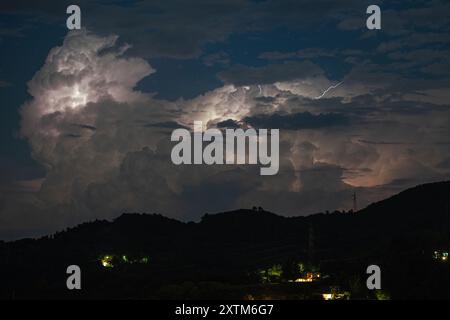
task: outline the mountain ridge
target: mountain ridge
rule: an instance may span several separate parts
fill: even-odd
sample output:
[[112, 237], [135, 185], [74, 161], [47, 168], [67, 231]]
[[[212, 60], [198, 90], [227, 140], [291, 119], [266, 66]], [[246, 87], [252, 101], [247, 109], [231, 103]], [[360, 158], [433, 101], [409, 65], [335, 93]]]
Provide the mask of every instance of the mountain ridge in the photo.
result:
[[[102, 224], [107, 225], [118, 223], [128, 220], [128, 222], [134, 219], [138, 219], [142, 221], [147, 220], [146, 222], [151, 220], [161, 222], [165, 221], [167, 224], [171, 223], [181, 225], [187, 225], [208, 223], [230, 219], [259, 218], [286, 219], [309, 219], [320, 216], [334, 214], [351, 213], [359, 215], [364, 215], [377, 210], [381, 207], [386, 206], [386, 203], [394, 203], [404, 198], [431, 188], [434, 193], [437, 189], [441, 189], [438, 193], [441, 197], [443, 192], [450, 198], [450, 181], [436, 182], [418, 185], [387, 198], [370, 204], [366, 207], [356, 212], [349, 211], [347, 212], [336, 211], [329, 213], [320, 212], [311, 214], [304, 216], [283, 216], [261, 208], [247, 209], [243, 208], [222, 212], [212, 213], [214, 214], [207, 213], [202, 216], [199, 222], [190, 221], [186, 222], [171, 218], [158, 213], [148, 213], [126, 212], [111, 220], [102, 219], [102, 220], [97, 219], [92, 221], [84, 222], [77, 225], [55, 233], [53, 235], [62, 233], [75, 231], [82, 228], [91, 227]], [[48, 237], [52, 235], [48, 235], [37, 238], [27, 238], [10, 241], [3, 242], [8, 243], [26, 240], [37, 240]], [[432, 207], [434, 202], [427, 202], [427, 206]], [[423, 208], [423, 203], [419, 202], [421, 205]], [[449, 199], [446, 203], [450, 203]]]
[[[321, 269], [331, 275], [331, 279], [344, 286], [349, 277], [363, 277], [368, 264], [382, 265], [388, 277], [387, 284], [394, 296], [401, 297], [406, 290], [416, 297], [421, 295], [419, 287], [411, 289], [408, 280], [402, 278], [410, 273], [417, 278], [422, 277], [421, 273], [446, 275], [447, 269], [436, 271], [431, 258], [436, 250], [450, 248], [450, 223], [449, 210], [450, 180], [415, 187], [373, 204], [357, 212], [344, 212], [320, 213], [307, 216], [284, 217], [260, 208], [236, 210], [214, 214], [205, 214], [199, 222], [183, 222], [156, 214], [126, 213], [111, 221], [101, 220], [84, 223], [55, 234], [37, 239], [25, 239], [0, 244], [0, 280], [4, 287], [0, 294], [9, 295], [12, 289], [18, 297], [17, 285], [21, 288], [20, 295], [24, 297], [43, 290], [48, 297], [61, 296], [71, 298], [64, 286], [65, 267], [72, 264], [78, 264], [90, 280], [93, 289], [86, 294], [98, 297], [110, 293], [116, 298], [147, 295], [138, 290], [148, 287], [157, 290], [173, 283], [216, 281], [227, 283], [253, 283], [258, 270], [280, 265], [290, 265], [294, 262]], [[104, 269], [105, 258], [118, 260], [116, 267], [109, 271]], [[135, 286], [129, 286], [123, 281], [139, 281]], [[436, 281], [440, 292], [447, 292]], [[122, 261], [120, 257], [134, 257]], [[142, 265], [139, 261], [150, 261]], [[137, 261], [134, 265], [128, 261]]]

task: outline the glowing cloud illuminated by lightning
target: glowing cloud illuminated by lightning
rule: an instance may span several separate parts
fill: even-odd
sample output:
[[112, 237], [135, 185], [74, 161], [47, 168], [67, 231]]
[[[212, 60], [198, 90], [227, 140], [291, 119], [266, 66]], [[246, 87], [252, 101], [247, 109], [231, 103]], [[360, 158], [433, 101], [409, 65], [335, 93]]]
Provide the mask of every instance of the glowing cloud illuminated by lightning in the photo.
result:
[[128, 47], [127, 45], [115, 49], [117, 36], [99, 37], [84, 30], [70, 32], [66, 37], [62, 46], [54, 48], [50, 51], [44, 65], [29, 83], [29, 93], [33, 96], [33, 100], [22, 108], [23, 121], [22, 134], [27, 137], [34, 134], [35, 130], [40, 128], [39, 121], [45, 116], [75, 111], [86, 107], [89, 103], [98, 101], [102, 99], [109, 99], [119, 102], [131, 102], [142, 99], [142, 95], [133, 89], [137, 82], [154, 71], [145, 60], [137, 58], [125, 58], [123, 55]]

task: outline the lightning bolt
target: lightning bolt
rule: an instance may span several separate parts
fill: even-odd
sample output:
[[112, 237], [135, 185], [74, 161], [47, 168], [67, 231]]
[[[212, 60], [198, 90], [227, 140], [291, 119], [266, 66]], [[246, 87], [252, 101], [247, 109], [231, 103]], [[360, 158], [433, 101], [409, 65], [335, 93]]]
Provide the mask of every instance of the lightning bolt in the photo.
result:
[[335, 85], [331, 86], [324, 91], [321, 95], [314, 98], [314, 99], [318, 100], [316, 99], [321, 99], [326, 93], [332, 89], [335, 89], [336, 88], [344, 82], [342, 81], [340, 82]]

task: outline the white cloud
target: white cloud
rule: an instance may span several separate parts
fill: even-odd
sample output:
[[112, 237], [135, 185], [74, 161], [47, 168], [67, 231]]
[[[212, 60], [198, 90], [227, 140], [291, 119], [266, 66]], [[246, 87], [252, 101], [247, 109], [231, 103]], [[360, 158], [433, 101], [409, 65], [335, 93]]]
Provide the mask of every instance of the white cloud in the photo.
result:
[[[126, 47], [116, 47], [117, 36], [102, 37], [83, 31], [69, 33], [61, 46], [51, 50], [45, 63], [29, 83], [29, 91], [33, 98], [22, 107], [22, 134], [30, 143], [34, 157], [47, 168], [47, 175], [39, 192], [1, 202], [1, 231], [23, 228], [37, 232], [46, 232], [91, 219], [115, 217], [125, 211], [158, 212], [182, 219], [195, 219], [204, 213], [257, 205], [285, 214], [304, 214], [322, 210], [351, 207], [352, 186], [373, 186], [401, 179], [427, 178], [439, 173], [433, 167], [450, 157], [449, 150], [432, 142], [448, 127], [448, 117], [438, 115], [436, 123], [424, 123], [422, 114], [401, 114], [402, 105], [385, 97], [376, 99], [369, 94], [390, 84], [377, 82], [379, 75], [364, 74], [360, 68], [344, 79], [344, 83], [320, 100], [312, 99], [333, 83], [322, 73], [279, 82], [242, 86], [226, 85], [189, 100], [170, 102], [156, 99], [135, 89], [137, 82], [156, 71], [144, 59], [124, 57]], [[347, 127], [281, 131], [280, 143], [280, 172], [274, 177], [261, 177], [256, 167], [204, 166], [174, 166], [170, 159], [170, 129], [157, 123], [177, 122], [181, 125], [192, 126], [193, 120], [212, 124], [229, 119], [240, 121], [248, 115], [309, 112], [313, 114], [339, 112], [353, 120]], [[361, 204], [378, 199], [371, 189], [363, 189]], [[413, 101], [407, 104], [424, 112], [425, 107]], [[407, 143], [399, 144], [385, 143], [394, 140]], [[378, 197], [385, 196], [386, 192], [377, 190]]]

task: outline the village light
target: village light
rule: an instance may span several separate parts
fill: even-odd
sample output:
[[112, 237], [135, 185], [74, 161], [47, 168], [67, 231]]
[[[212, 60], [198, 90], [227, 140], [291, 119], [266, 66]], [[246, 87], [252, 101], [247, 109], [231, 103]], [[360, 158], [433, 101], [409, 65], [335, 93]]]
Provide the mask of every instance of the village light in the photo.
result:
[[112, 268], [115, 266], [112, 263], [113, 257], [109, 255], [106, 255], [101, 258], [101, 263], [103, 267], [108, 268]]
[[333, 298], [333, 294], [329, 293], [326, 293], [322, 294], [323, 299], [326, 300], [332, 300]]
[[149, 257], [147, 256], [134, 257], [126, 254], [110, 254], [108, 255], [104, 255], [100, 256], [99, 260], [101, 264], [104, 268], [112, 268], [121, 266], [127, 264], [147, 264], [149, 261]]
[[435, 260], [439, 260], [443, 262], [447, 262], [448, 260], [449, 253], [446, 251], [434, 251], [433, 257]]
[[302, 278], [298, 278], [294, 281], [297, 282], [312, 282], [320, 279], [320, 273], [318, 272], [307, 272], [306, 275], [307, 276]]

